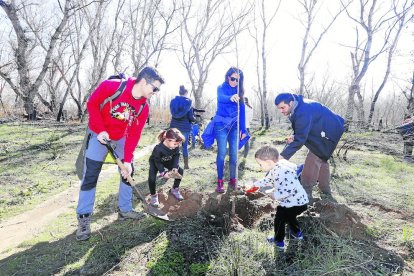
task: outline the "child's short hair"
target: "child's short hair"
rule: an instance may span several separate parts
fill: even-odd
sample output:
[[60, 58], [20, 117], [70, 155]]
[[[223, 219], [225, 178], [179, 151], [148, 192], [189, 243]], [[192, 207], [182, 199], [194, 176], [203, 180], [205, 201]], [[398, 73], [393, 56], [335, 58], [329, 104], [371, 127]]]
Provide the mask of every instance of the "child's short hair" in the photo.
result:
[[159, 142], [163, 142], [166, 139], [174, 139], [178, 142], [184, 142], [185, 140], [185, 138], [180, 131], [176, 128], [169, 128], [171, 129], [164, 130], [160, 132], [157, 138], [158, 138]]
[[269, 146], [264, 146], [262, 147], [256, 151], [255, 156], [256, 159], [259, 159], [264, 161], [271, 160], [275, 162], [277, 162], [279, 157], [279, 153], [277, 149], [273, 147]]

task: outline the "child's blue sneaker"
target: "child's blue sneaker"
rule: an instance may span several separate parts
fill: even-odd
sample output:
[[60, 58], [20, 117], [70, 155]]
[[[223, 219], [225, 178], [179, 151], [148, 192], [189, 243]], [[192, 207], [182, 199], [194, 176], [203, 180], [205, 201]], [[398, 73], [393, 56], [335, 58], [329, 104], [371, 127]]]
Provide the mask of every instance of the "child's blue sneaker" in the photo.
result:
[[274, 236], [268, 236], [267, 238], [267, 242], [271, 244], [274, 244], [275, 243]]
[[276, 247], [277, 251], [282, 252], [284, 252], [285, 248], [284, 241], [280, 241], [282, 242], [276, 242], [275, 246], [276, 244]]
[[305, 239], [303, 237], [303, 235], [301, 231], [299, 231], [295, 234], [292, 232], [290, 232], [290, 234], [293, 238], [293, 240], [301, 240]]
[[275, 241], [274, 236], [268, 236], [267, 238], [267, 242], [273, 245], [275, 245], [275, 246], [277, 250], [277, 251], [282, 252], [283, 252], [285, 248], [284, 241], [279, 242]]

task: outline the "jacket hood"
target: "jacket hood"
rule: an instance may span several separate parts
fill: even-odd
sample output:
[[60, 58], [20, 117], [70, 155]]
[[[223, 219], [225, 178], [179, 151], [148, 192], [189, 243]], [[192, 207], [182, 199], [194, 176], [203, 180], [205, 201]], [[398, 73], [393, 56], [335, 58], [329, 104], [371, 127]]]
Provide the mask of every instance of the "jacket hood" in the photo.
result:
[[186, 97], [182, 96], [177, 96], [171, 101], [170, 106], [170, 110], [173, 118], [181, 118], [187, 114], [191, 108], [192, 104], [192, 100]]
[[292, 94], [296, 103], [295, 104], [293, 112], [294, 111], [295, 111], [299, 105], [301, 105], [304, 101], [303, 95]]

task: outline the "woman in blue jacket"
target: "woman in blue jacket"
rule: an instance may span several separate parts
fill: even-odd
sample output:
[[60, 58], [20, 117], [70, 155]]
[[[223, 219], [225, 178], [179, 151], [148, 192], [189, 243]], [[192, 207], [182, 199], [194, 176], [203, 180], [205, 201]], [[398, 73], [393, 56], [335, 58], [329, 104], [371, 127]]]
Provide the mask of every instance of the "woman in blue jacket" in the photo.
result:
[[[224, 82], [217, 88], [217, 110], [214, 119], [214, 137], [217, 141], [218, 149], [216, 161], [218, 176], [216, 192], [220, 193], [224, 193], [223, 176], [227, 142], [229, 145], [229, 153], [230, 173], [229, 188], [236, 189], [237, 185], [237, 179], [236, 179], [238, 140], [239, 138], [243, 139], [246, 135], [245, 119], [244, 92], [243, 81], [244, 79], [243, 72], [239, 69], [235, 67], [231, 67], [226, 73]], [[238, 134], [238, 124], [240, 131]]]
[[182, 145], [182, 151], [184, 163], [184, 169], [189, 169], [188, 160], [188, 140], [190, 132], [192, 127], [192, 123], [196, 121], [193, 112], [192, 104], [192, 100], [186, 96], [189, 94], [187, 90], [182, 84], [179, 89], [179, 96], [176, 96], [170, 103], [170, 111], [172, 115], [172, 119], [170, 124], [170, 128], [177, 128], [182, 133], [185, 138], [185, 140]]

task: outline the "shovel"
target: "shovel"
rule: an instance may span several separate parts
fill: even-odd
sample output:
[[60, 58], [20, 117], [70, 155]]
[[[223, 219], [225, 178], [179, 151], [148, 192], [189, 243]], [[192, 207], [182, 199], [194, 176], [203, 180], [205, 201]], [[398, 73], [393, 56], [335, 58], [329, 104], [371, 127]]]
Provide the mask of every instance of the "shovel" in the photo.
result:
[[[130, 175], [127, 175], [127, 180], [135, 190], [137, 193], [142, 202], [144, 211], [150, 215], [156, 218], [167, 221], [171, 221], [168, 216], [168, 215], [163, 212], [157, 208], [152, 206], [147, 203], [144, 196], [141, 192], [136, 186], [137, 185]], [[105, 140], [106, 144], [105, 145], [108, 149], [111, 154], [114, 158], [117, 164], [121, 171], [127, 171], [127, 170], [123, 163], [115, 151], [113, 146], [111, 142], [107, 140]]]

